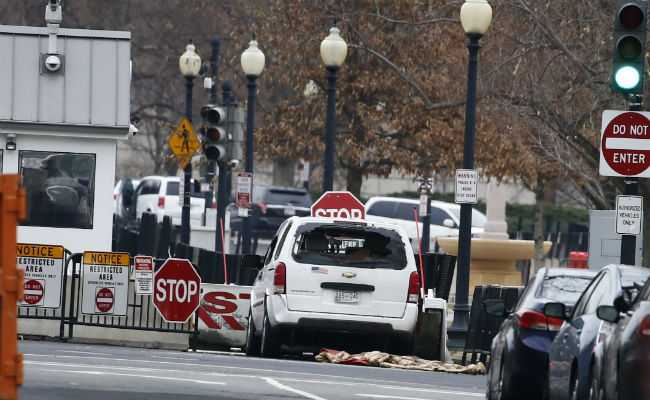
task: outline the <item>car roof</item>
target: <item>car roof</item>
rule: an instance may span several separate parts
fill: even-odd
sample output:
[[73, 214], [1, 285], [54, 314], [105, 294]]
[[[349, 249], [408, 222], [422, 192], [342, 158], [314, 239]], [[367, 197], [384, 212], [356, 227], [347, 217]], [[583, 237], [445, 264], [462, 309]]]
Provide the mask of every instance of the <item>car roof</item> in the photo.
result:
[[586, 269], [572, 268], [545, 268], [545, 267], [538, 270], [537, 275], [540, 276], [572, 276], [592, 278], [595, 277], [598, 271]]
[[[382, 196], [372, 196], [366, 203], [366, 205], [379, 201], [386, 201], [402, 203], [411, 204], [415, 205], [419, 204], [419, 199]], [[431, 200], [431, 204], [438, 207], [443, 208], [453, 209], [460, 208], [458, 204], [436, 200]]]
[[295, 216], [290, 218], [290, 220], [299, 225], [302, 225], [312, 223], [330, 224], [339, 222], [344, 224], [347, 223], [359, 223], [364, 224], [371, 227], [375, 227], [388, 229], [396, 231], [403, 233], [401, 228], [399, 226], [389, 223], [370, 221], [363, 219], [341, 219], [321, 217], [313, 217], [309, 216], [305, 217], [299, 217]]
[[604, 269], [602, 270], [606, 269], [618, 271], [621, 273], [636, 273], [634, 272], [643, 273], [650, 273], [650, 271], [648, 268], [619, 264], [610, 264], [602, 268]]
[[169, 181], [180, 181], [180, 177], [176, 176], [158, 176], [153, 175], [149, 176], [146, 176], [139, 179], [139, 180], [154, 179]]

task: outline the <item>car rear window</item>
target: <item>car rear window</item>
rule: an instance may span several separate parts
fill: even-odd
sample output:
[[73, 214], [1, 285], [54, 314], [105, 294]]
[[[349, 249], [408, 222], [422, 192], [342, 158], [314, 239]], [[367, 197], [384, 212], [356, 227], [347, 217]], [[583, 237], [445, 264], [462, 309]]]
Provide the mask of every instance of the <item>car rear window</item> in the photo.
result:
[[315, 224], [306, 224], [298, 228], [294, 245], [293, 254], [296, 261], [307, 264], [344, 266], [361, 268], [404, 269], [407, 263], [404, 243], [398, 233], [388, 229], [372, 227], [360, 224], [349, 225], [337, 224]]
[[547, 299], [554, 301], [563, 303], [567, 305], [574, 305], [578, 300], [583, 291], [584, 291], [591, 281], [591, 277], [573, 276], [566, 276], [561, 275], [557, 276], [546, 276], [538, 289], [535, 297]]
[[167, 184], [166, 191], [166, 195], [174, 196], [178, 196], [179, 194], [180, 183], [178, 182], [168, 181]]
[[282, 205], [289, 204], [300, 207], [310, 207], [312, 202], [309, 193], [300, 190], [280, 189], [271, 189], [266, 192], [264, 200], [265, 203], [270, 204], [280, 204]]

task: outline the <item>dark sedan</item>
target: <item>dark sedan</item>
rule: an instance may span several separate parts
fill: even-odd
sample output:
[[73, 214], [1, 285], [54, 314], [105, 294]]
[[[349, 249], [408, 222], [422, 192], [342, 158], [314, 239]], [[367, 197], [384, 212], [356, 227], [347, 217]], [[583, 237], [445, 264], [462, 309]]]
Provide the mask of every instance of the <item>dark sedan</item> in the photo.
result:
[[590, 394], [592, 400], [645, 400], [650, 399], [650, 347], [650, 278], [641, 290], [635, 301], [629, 306], [628, 300], [622, 297], [617, 299], [612, 306], [600, 306], [597, 310], [597, 315], [602, 320], [617, 324], [612, 333], [604, 338], [600, 343], [601, 351], [596, 353], [595, 373], [592, 379]]
[[617, 265], [610, 265], [602, 269], [582, 295], [580, 299], [576, 304], [570, 317], [563, 304], [559, 303], [550, 303], [545, 306], [545, 314], [550, 317], [567, 320], [558, 333], [551, 346], [549, 354], [549, 392], [551, 400], [584, 400], [589, 399], [590, 379], [593, 373], [594, 357], [594, 351], [598, 338], [605, 335], [613, 329], [613, 323], [601, 321], [596, 315], [598, 307], [604, 305], [613, 305], [615, 299], [622, 295], [630, 297], [629, 291], [638, 290], [638, 285], [644, 283], [650, 274], [650, 269]]
[[[528, 284], [513, 312], [509, 314], [492, 342], [491, 361], [488, 377], [487, 399], [492, 400], [545, 399], [544, 388], [546, 383], [549, 347], [563, 320], [546, 317], [543, 313], [544, 305], [550, 302], [561, 302], [570, 307], [577, 301], [583, 291], [589, 284], [596, 273], [586, 270], [558, 268], [547, 269], [542, 267]], [[490, 300], [486, 300], [485, 304], [488, 314], [499, 317], [503, 315], [503, 302]]]

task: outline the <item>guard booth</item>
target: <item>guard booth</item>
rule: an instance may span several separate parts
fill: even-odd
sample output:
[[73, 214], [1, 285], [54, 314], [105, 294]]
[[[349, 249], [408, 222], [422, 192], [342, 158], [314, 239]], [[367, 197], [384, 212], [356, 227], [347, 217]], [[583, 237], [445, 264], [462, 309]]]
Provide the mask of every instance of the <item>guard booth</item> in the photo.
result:
[[130, 32], [66, 29], [59, 28], [60, 11], [58, 17], [47, 19], [48, 27], [0, 26], [0, 97], [0, 169], [3, 174], [20, 174], [27, 198], [27, 216], [18, 229], [18, 242], [61, 245], [73, 252], [81, 252], [85, 250], [110, 251], [112, 235], [113, 186], [115, 175], [117, 141], [127, 139], [130, 131]]

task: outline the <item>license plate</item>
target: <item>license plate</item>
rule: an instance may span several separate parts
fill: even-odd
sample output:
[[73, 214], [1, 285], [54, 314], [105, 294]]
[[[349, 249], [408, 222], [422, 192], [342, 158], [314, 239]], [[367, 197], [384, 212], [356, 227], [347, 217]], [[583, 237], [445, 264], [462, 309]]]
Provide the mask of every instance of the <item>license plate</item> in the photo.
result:
[[288, 207], [284, 209], [284, 214], [287, 216], [293, 216], [297, 213], [296, 212], [294, 207]]
[[340, 303], [358, 303], [359, 301], [359, 293], [355, 291], [336, 291], [335, 294], [335, 302]]

